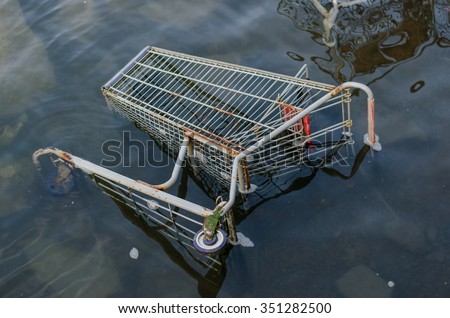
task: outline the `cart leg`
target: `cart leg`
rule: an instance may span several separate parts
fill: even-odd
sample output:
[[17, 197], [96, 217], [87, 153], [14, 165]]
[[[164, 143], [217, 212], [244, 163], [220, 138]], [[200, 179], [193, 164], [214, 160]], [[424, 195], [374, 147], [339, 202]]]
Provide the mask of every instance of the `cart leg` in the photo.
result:
[[236, 228], [234, 220], [234, 215], [231, 209], [226, 212], [225, 217], [227, 223], [228, 233], [228, 238], [231, 243], [237, 243], [238, 238], [237, 240]]
[[190, 161], [190, 163], [193, 163], [194, 157], [194, 147], [193, 143], [192, 134], [186, 136], [190, 139], [188, 139], [187, 148], [187, 156]]
[[196, 178], [199, 178], [199, 171], [197, 163], [195, 161], [195, 155], [193, 137], [191, 134], [189, 137], [189, 140], [187, 148], [187, 154], [188, 162], [190, 166], [191, 170], [194, 174]]
[[248, 165], [246, 159], [242, 159], [239, 161], [238, 172], [238, 188], [239, 192], [243, 194], [247, 194], [251, 193], [255, 191], [257, 187], [256, 185], [250, 183], [250, 178], [248, 170]]

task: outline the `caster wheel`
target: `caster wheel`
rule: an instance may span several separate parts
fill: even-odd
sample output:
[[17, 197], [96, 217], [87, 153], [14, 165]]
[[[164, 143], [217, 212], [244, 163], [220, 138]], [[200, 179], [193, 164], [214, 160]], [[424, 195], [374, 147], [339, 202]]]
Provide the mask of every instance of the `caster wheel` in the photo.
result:
[[50, 173], [45, 177], [44, 182], [45, 187], [47, 191], [49, 191], [52, 195], [59, 196], [63, 196], [69, 193], [74, 189], [75, 185], [75, 179], [72, 173], [63, 181], [65, 182], [58, 183], [57, 180], [57, 171], [55, 170]]
[[227, 235], [222, 229], [217, 230], [214, 238], [210, 240], [206, 240], [203, 229], [196, 233], [193, 240], [193, 245], [197, 252], [201, 254], [211, 254], [219, 251], [226, 245], [227, 241]]

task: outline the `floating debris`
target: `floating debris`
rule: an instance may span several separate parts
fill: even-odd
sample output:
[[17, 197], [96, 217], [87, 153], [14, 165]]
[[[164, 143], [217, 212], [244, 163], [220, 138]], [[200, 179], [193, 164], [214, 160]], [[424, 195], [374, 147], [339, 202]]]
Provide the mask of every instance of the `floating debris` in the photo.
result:
[[389, 281], [388, 283], [388, 287], [392, 288], [396, 285], [395, 284], [393, 281]]
[[158, 201], [157, 203], [155, 200], [148, 200], [147, 203], [148, 208], [152, 211], [157, 211], [159, 207]]
[[254, 247], [254, 243], [247, 237], [242, 233], [241, 232], [237, 232], [237, 242], [229, 242], [233, 245], [240, 245], [244, 247]]
[[138, 249], [137, 249], [133, 247], [130, 252], [129, 254], [132, 259], [137, 259], [139, 257], [139, 253]]

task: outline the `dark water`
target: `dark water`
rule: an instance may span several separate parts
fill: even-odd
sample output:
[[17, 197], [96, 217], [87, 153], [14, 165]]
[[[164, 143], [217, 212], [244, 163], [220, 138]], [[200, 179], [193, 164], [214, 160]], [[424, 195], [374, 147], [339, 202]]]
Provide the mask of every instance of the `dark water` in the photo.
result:
[[[111, 200], [89, 182], [78, 186], [77, 190], [65, 197], [54, 197], [46, 193], [31, 161], [31, 155], [38, 147], [57, 146], [98, 164], [103, 158], [100, 146], [109, 139], [120, 139], [123, 131], [131, 131], [133, 138], [146, 141], [146, 135], [107, 108], [99, 88], [144, 46], [150, 45], [291, 75], [307, 62], [312, 80], [334, 84], [352, 80], [368, 84], [374, 92], [376, 101], [376, 129], [383, 147], [383, 152], [366, 154], [355, 174], [348, 178], [320, 169], [308, 180], [261, 204], [239, 223], [238, 229], [254, 242], [253, 248], [235, 247], [228, 253], [222, 275], [211, 278], [217, 288], [208, 294], [223, 297], [339, 297], [343, 296], [450, 297], [450, 175], [448, 131], [450, 116], [449, 102], [450, 34], [448, 1], [370, 1], [341, 10], [327, 40], [320, 14], [308, 1], [159, 1], [75, 0], [45, 1], [5, 0], [0, 3], [0, 76], [2, 80], [0, 87], [0, 295], [7, 297], [202, 297], [203, 276], [192, 269], [155, 233], [130, 221]], [[165, 180], [171, 168], [121, 168], [124, 174], [156, 183]], [[361, 149], [365, 124], [365, 108], [353, 108], [356, 150]], [[187, 185], [189, 196], [209, 206], [214, 202], [189, 178]], [[134, 247], [140, 251], [139, 259], [131, 259], [128, 252]], [[359, 105], [364, 105], [363, 97], [354, 96]], [[166, 156], [155, 149], [157, 156]]]

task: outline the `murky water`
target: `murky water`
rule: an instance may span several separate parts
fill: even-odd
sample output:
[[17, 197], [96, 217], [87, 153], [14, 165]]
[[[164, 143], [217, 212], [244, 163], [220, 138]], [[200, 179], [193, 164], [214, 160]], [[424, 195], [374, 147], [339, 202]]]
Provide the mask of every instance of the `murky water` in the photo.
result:
[[[327, 31], [320, 13], [307, 0], [246, 2], [238, 1], [155, 1], [77, 0], [43, 1], [5, 0], [0, 2], [0, 102], [0, 295], [7, 297], [164, 297], [193, 297], [209, 295], [224, 297], [339, 297], [343, 296], [450, 297], [450, 204], [448, 123], [450, 119], [449, 97], [450, 51], [449, 1], [371, 1], [341, 9], [332, 28]], [[312, 80], [335, 84], [350, 80], [367, 83], [374, 92], [376, 101], [376, 126], [383, 148], [383, 152], [366, 154], [355, 174], [348, 179], [326, 169], [319, 170], [310, 178], [258, 206], [238, 224], [238, 230], [251, 239], [255, 247], [234, 246], [228, 253], [221, 275], [208, 277], [215, 287], [205, 287], [205, 277], [193, 269], [157, 232], [138, 224], [88, 180], [67, 196], [55, 197], [46, 192], [31, 161], [31, 155], [38, 147], [57, 146], [98, 164], [104, 158], [100, 147], [106, 140], [122, 138], [122, 131], [131, 131], [133, 138], [146, 141], [146, 135], [107, 108], [99, 88], [146, 44], [291, 75], [307, 62]], [[123, 174], [157, 183], [170, 175], [170, 168], [133, 168], [119, 168]], [[187, 195], [210, 206], [213, 202], [196, 183], [187, 179]], [[364, 130], [365, 108], [353, 109], [358, 152]], [[133, 247], [139, 251], [139, 258], [129, 257]], [[163, 159], [164, 154], [155, 148], [156, 155]]]

